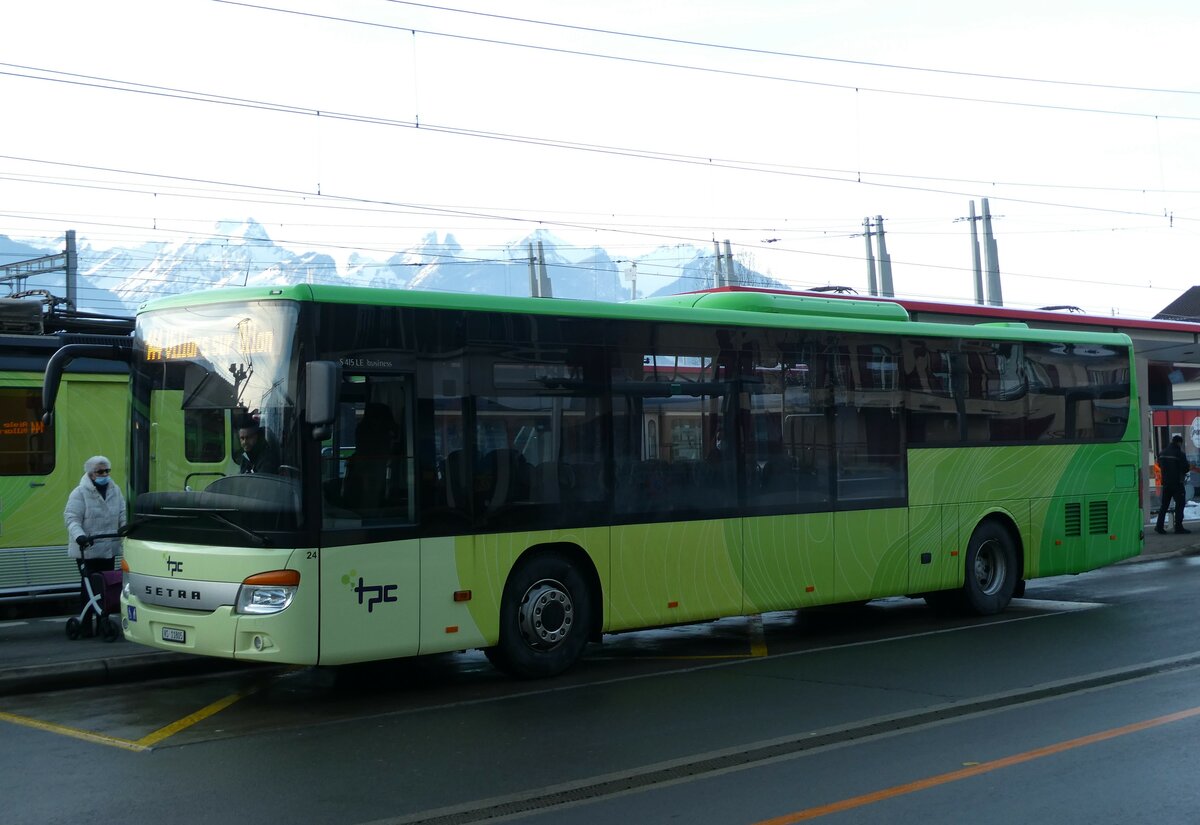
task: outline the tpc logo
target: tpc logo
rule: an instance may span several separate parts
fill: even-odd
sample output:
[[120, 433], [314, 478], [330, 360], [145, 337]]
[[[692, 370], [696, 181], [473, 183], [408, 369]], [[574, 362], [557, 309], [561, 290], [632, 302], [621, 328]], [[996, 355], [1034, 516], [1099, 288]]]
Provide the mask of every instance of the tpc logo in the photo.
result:
[[[386, 602], [397, 602], [398, 598], [393, 594], [398, 588], [398, 584], [374, 585], [366, 586], [364, 580], [355, 570], [351, 570], [349, 574], [344, 575], [340, 578], [343, 584], [351, 586], [351, 590], [357, 594], [359, 606], [363, 605], [365, 594], [369, 613], [373, 613], [373, 608], [378, 604]], [[357, 584], [352, 584], [353, 580], [357, 576]]]
[[169, 575], [173, 576], [177, 573], [182, 573], [183, 569], [183, 562], [174, 560], [169, 556], [167, 556], [166, 563]]

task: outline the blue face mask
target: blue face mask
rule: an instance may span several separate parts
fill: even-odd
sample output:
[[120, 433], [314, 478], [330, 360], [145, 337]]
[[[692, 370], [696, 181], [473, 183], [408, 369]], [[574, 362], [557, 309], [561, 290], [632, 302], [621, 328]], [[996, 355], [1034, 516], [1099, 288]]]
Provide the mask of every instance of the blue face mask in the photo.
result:
[[93, 478], [95, 484], [102, 486], [109, 484], [109, 476], [105, 475], [98, 475]]

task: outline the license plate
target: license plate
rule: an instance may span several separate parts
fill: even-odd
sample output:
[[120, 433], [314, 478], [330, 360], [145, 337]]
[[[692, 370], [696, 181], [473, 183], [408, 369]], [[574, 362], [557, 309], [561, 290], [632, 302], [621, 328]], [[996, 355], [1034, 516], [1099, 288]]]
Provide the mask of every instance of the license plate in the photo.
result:
[[177, 643], [186, 643], [186, 632], [182, 629], [167, 627], [162, 627], [162, 640]]
[[127, 617], [129, 622], [137, 622], [137, 617], [136, 606], [132, 605], [127, 605]]

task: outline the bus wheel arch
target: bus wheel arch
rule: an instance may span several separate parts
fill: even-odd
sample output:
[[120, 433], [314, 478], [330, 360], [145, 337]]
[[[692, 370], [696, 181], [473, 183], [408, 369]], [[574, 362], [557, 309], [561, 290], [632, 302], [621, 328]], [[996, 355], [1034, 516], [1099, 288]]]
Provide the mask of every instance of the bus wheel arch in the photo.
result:
[[967, 610], [978, 615], [991, 615], [1004, 611], [1023, 581], [1023, 555], [1019, 532], [1016, 525], [1006, 514], [994, 513], [980, 521], [969, 539], [964, 568], [964, 581], [961, 593], [963, 605]]
[[588, 642], [599, 637], [601, 622], [599, 579], [591, 560], [581, 548], [571, 544], [546, 544], [528, 548], [512, 567], [501, 598], [498, 643], [484, 651], [489, 659], [499, 670], [520, 678], [537, 678], [554, 676], [570, 668], [577, 660]]

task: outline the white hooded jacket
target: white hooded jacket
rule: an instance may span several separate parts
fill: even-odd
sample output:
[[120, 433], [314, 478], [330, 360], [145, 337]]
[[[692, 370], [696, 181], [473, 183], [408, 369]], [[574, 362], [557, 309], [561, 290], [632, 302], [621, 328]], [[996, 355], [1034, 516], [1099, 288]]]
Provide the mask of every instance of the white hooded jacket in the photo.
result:
[[[81, 549], [76, 539], [82, 535], [113, 534], [126, 524], [126, 509], [125, 500], [119, 486], [112, 480], [107, 486], [107, 493], [103, 498], [92, 481], [85, 472], [77, 486], [70, 494], [64, 513], [64, 518], [68, 533], [67, 553], [72, 558], [81, 559]], [[121, 545], [121, 538], [100, 539], [83, 551], [83, 559], [114, 558]]]

